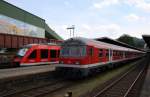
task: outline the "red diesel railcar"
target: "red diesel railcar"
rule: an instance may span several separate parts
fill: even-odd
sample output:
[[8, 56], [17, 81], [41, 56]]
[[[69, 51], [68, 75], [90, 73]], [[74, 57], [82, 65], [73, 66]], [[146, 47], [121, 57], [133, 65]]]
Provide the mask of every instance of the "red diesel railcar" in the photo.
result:
[[56, 64], [56, 70], [65, 73], [73, 74], [70, 76], [77, 75], [82, 76], [86, 76], [90, 74], [93, 71], [101, 70], [101, 68], [106, 66], [110, 67], [113, 66], [112, 63], [115, 63], [129, 60], [134, 59], [140, 57], [144, 54], [144, 52], [129, 48], [119, 46], [102, 42], [90, 39], [89, 39], [79, 37], [73, 38], [72, 38], [65, 41], [62, 44], [60, 56], [60, 60], [59, 64]]
[[60, 46], [59, 46], [55, 44], [30, 44], [26, 45], [21, 48], [20, 48], [15, 57], [13, 62], [13, 66], [23, 66], [36, 65], [47, 64], [54, 63], [58, 63], [59, 60]]

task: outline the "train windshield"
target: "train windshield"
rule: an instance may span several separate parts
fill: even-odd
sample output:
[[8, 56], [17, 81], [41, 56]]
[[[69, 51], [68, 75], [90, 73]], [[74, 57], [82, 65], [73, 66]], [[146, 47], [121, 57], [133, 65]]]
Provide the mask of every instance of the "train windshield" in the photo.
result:
[[17, 55], [21, 57], [25, 55], [29, 48], [22, 48], [18, 51]]
[[71, 45], [67, 46], [63, 46], [61, 52], [61, 56], [64, 57], [81, 57], [86, 55], [86, 47], [84, 46], [80, 46]]

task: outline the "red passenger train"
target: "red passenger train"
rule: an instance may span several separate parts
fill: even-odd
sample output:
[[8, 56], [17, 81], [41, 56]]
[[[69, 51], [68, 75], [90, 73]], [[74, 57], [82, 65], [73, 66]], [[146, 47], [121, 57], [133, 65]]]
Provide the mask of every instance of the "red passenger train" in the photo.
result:
[[43, 64], [58, 63], [59, 61], [60, 46], [59, 46], [55, 44], [29, 44], [24, 46], [17, 52], [17, 53], [13, 61], [13, 66], [22, 66], [37, 65]]
[[129, 48], [119, 46], [102, 42], [90, 39], [89, 39], [78, 37], [74, 38], [72, 38], [65, 41], [62, 44], [60, 56], [60, 60], [59, 64], [56, 64], [56, 71], [72, 74], [71, 76], [77, 75], [82, 76], [86, 76], [90, 74], [93, 71], [101, 70], [102, 67], [106, 67], [106, 66], [110, 67], [114, 65], [112, 64], [115, 63], [130, 60], [141, 57], [144, 53], [144, 52], [137, 50]]

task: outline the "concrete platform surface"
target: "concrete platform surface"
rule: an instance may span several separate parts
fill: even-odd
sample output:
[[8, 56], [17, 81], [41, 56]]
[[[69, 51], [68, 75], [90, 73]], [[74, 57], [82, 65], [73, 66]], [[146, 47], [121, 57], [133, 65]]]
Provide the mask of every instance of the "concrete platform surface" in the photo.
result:
[[150, 64], [149, 62], [149, 67], [148, 68], [146, 77], [144, 81], [144, 82], [141, 93], [140, 97], [150, 97]]
[[0, 71], [0, 81], [2, 79], [11, 78], [19, 76], [27, 75], [39, 73], [52, 71], [56, 68], [55, 67], [54, 65], [43, 65], [39, 66], [35, 66], [21, 67], [16, 68], [2, 69]]

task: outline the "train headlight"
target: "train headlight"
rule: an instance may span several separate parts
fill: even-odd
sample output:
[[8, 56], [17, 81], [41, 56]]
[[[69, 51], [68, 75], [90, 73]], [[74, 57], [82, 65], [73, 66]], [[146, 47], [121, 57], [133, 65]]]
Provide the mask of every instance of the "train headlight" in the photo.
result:
[[78, 65], [80, 64], [77, 60], [77, 62], [74, 63]]

